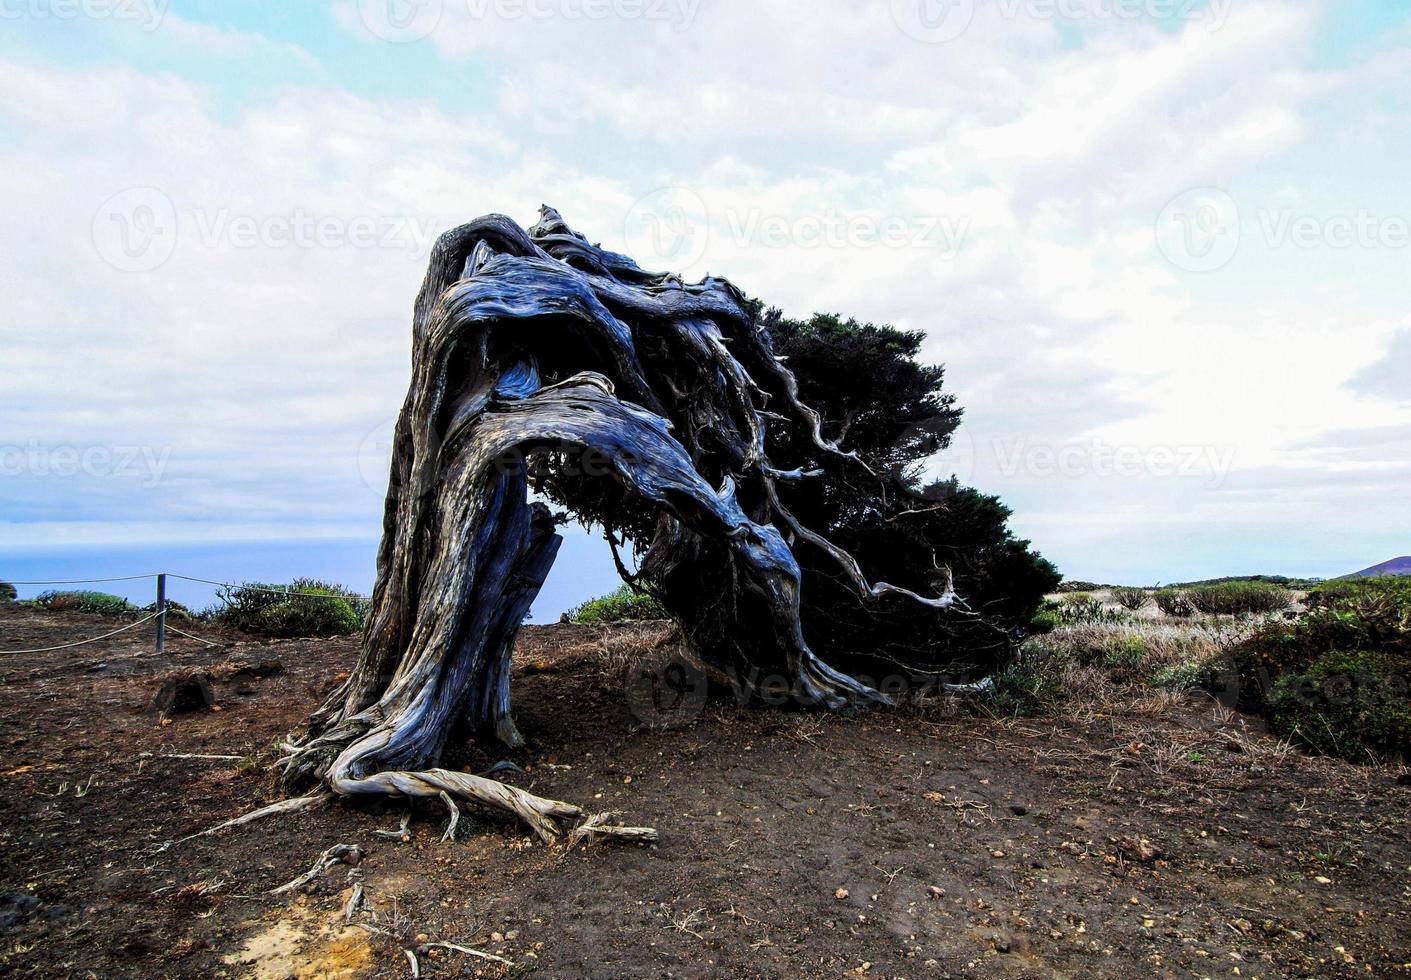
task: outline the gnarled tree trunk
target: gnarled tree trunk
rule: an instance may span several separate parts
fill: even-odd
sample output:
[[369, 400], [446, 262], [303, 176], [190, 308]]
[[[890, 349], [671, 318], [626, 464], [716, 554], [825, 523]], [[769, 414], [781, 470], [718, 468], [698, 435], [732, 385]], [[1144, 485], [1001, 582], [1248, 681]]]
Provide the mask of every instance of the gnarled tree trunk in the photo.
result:
[[509, 657], [517, 631], [561, 543], [547, 507], [529, 501], [530, 482], [591, 516], [596, 501], [630, 502], [643, 575], [703, 656], [721, 665], [783, 673], [801, 700], [828, 707], [887, 700], [882, 694], [821, 662], [810, 649], [799, 616], [800, 570], [793, 548], [818, 548], [864, 601], [892, 592], [940, 609], [958, 602], [950, 588], [935, 598], [868, 581], [850, 556], [794, 519], [780, 501], [775, 482], [815, 476], [775, 465], [766, 454], [767, 426], [797, 426], [815, 449], [868, 479], [864, 466], [824, 439], [817, 415], [799, 401], [794, 377], [773, 355], [752, 307], [730, 283], [711, 277], [695, 285], [641, 270], [629, 259], [592, 246], [546, 207], [528, 232], [502, 216], [484, 217], [440, 237], [414, 311], [412, 382], [397, 426], [375, 594], [359, 663], [349, 679], [319, 710], [284, 762], [290, 785], [318, 780], [339, 795], [378, 793], [471, 798], [517, 812], [547, 839], [583, 812], [489, 779], [438, 767], [453, 731], [520, 744], [510, 712]]

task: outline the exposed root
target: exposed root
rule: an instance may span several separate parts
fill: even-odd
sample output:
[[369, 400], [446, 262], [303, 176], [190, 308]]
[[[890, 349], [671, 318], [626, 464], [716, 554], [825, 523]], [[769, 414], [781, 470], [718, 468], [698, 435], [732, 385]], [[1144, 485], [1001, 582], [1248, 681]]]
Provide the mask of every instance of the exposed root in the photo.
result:
[[370, 833], [376, 836], [404, 843], [410, 839], [410, 822], [413, 814], [408, 810], [402, 816], [399, 829], [394, 831], [384, 830], [374, 830]]
[[436, 768], [418, 772], [393, 771], [377, 773], [357, 779], [336, 771], [330, 780], [333, 790], [343, 795], [358, 795], [380, 793], [413, 797], [439, 797], [443, 794], [468, 799], [513, 813], [529, 825], [542, 840], [548, 843], [559, 838], [563, 833], [558, 820], [583, 817], [584, 810], [576, 805], [537, 796], [514, 786], [471, 774]]
[[599, 838], [612, 838], [624, 840], [654, 843], [659, 839], [655, 828], [623, 826], [607, 822], [621, 814], [614, 812], [603, 812], [588, 816], [567, 834], [567, 843], [570, 848], [585, 840], [591, 840]]
[[443, 941], [427, 942], [427, 947], [439, 947], [459, 952], [471, 956], [501, 963], [513, 967], [514, 963], [510, 960], [500, 956], [471, 948], [461, 945]]
[[258, 809], [177, 840], [164, 843], [155, 853], [161, 853], [176, 845], [201, 837], [211, 835], [228, 828], [248, 824], [267, 817], [290, 813], [300, 812], [318, 807], [332, 799], [333, 794], [326, 791], [317, 791], [307, 795], [281, 801]]
[[325, 850], [307, 872], [281, 886], [270, 890], [266, 894], [273, 895], [282, 894], [302, 887], [312, 881], [330, 867], [340, 863], [355, 865], [361, 860], [362, 852], [356, 845], [338, 844]]
[[355, 882], [348, 900], [345, 904], [343, 912], [345, 922], [350, 923], [361, 908], [364, 893], [364, 889], [361, 882]]
[[460, 810], [450, 795], [443, 791], [438, 795], [447, 807], [450, 813], [450, 821], [441, 839], [442, 842], [453, 842], [460, 817]]

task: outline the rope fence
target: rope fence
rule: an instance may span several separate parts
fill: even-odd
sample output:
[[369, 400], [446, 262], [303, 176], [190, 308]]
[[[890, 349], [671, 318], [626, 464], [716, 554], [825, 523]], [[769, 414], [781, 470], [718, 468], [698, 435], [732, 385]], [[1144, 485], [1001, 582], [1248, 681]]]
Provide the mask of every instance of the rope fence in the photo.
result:
[[0, 650], [0, 656], [41, 653], [67, 649], [105, 640], [133, 629], [153, 620], [157, 620], [156, 639], [156, 653], [164, 652], [166, 632], [170, 632], [205, 644], [209, 649], [220, 645], [186, 632], [168, 623], [167, 616], [170, 604], [166, 598], [166, 583], [168, 578], [209, 585], [228, 590], [250, 591], [291, 597], [371, 601], [371, 596], [315, 593], [275, 588], [254, 584], [228, 583], [175, 573], [155, 572], [146, 574], [70, 580], [0, 580], [14, 586], [38, 586], [81, 585], [136, 581], [146, 579], [156, 579], [156, 599], [153, 612], [133, 622], [101, 635], [57, 645], [30, 649]]
[[0, 655], [29, 654], [55, 651], [84, 645], [112, 637], [132, 629], [160, 616], [161, 612], [154, 612], [139, 620], [112, 631], [99, 636], [53, 646], [29, 649], [0, 651]]

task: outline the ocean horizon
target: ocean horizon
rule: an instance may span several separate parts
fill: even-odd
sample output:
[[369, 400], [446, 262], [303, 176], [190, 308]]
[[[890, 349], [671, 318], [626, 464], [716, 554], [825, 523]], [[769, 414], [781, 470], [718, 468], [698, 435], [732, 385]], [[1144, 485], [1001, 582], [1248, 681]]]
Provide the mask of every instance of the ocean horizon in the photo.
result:
[[[238, 584], [245, 582], [285, 583], [301, 576], [340, 584], [364, 596], [372, 593], [378, 538], [336, 539], [242, 540], [145, 544], [70, 545], [0, 548], [0, 580], [15, 583], [19, 599], [32, 598], [50, 589], [92, 589], [122, 596], [141, 606], [155, 600], [155, 573], [168, 573], [167, 597], [197, 611], [215, 604], [219, 587], [210, 582]], [[529, 623], [555, 622], [564, 611], [615, 588], [620, 581], [603, 538], [573, 526], [559, 529], [565, 540], [558, 559], [530, 612]], [[125, 579], [131, 575], [143, 578], [119, 581], [77, 581], [84, 580]], [[208, 581], [199, 582], [173, 577], [179, 575]]]

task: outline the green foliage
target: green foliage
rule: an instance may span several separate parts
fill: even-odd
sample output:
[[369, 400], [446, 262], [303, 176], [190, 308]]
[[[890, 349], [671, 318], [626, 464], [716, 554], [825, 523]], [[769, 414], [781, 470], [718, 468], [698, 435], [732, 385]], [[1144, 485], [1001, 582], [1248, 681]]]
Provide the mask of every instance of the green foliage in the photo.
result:
[[1049, 713], [1067, 694], [1054, 673], [1025, 663], [1022, 658], [994, 677], [994, 685], [989, 694], [988, 703], [991, 712], [1002, 717], [1029, 717]]
[[1269, 621], [1233, 651], [1239, 677], [1241, 702], [1246, 706], [1267, 713], [1277, 730], [1310, 749], [1358, 761], [1398, 754], [1407, 755], [1411, 696], [1406, 682], [1411, 673], [1411, 583], [1371, 579], [1357, 583], [1326, 583], [1309, 594], [1309, 611], [1294, 622]]
[[125, 615], [135, 611], [135, 607], [122, 597], [97, 591], [78, 590], [80, 591], [47, 591], [36, 597], [36, 603], [42, 608], [52, 612], [78, 612], [112, 616]]
[[1388, 576], [1375, 578], [1353, 579], [1343, 579], [1320, 583], [1309, 591], [1304, 601], [1309, 609], [1325, 609], [1338, 607], [1350, 609], [1382, 601], [1389, 601], [1405, 606], [1411, 606], [1411, 577], [1399, 576]]
[[1162, 689], [1182, 692], [1214, 688], [1221, 674], [1221, 667], [1217, 659], [1190, 659], [1161, 665], [1152, 672], [1150, 678], [1151, 685]]
[[1165, 615], [1175, 617], [1188, 617], [1194, 615], [1196, 609], [1186, 592], [1182, 589], [1170, 588], [1156, 590], [1151, 596], [1161, 612]]
[[821, 533], [855, 557], [865, 574], [931, 596], [946, 586], [946, 568], [953, 574], [954, 588], [980, 617], [960, 617], [890, 597], [868, 605], [864, 613], [830, 557], [814, 547], [795, 550], [808, 584], [801, 594], [803, 624], [809, 641], [826, 661], [847, 670], [878, 674], [896, 670], [897, 664], [950, 662], [956, 670], [988, 670], [1009, 660], [1015, 640], [1032, 627], [1041, 601], [1061, 580], [1055, 568], [1008, 530], [1010, 511], [998, 498], [944, 479], [923, 486], [919, 468], [927, 458], [948, 446], [963, 414], [943, 387], [944, 368], [918, 362], [925, 334], [826, 314], [795, 321], [772, 311], [761, 318], [774, 348], [798, 378], [801, 399], [820, 413], [824, 435], [857, 454], [879, 476], [882, 486], [852, 465], [818, 451], [797, 427], [769, 426], [769, 457], [823, 473], [819, 478], [778, 483], [780, 499], [803, 525]]
[[296, 579], [287, 586], [262, 583], [248, 583], [221, 591], [219, 600], [222, 605], [212, 615], [216, 621], [243, 632], [274, 637], [323, 637], [352, 634], [361, 628], [367, 612], [367, 602], [358, 598], [344, 587], [312, 579]]
[[1268, 699], [1268, 712], [1272, 727], [1278, 733], [1314, 751], [1358, 762], [1411, 758], [1411, 702], [1408, 698], [1408, 671], [1411, 659], [1366, 650], [1347, 653], [1333, 652], [1320, 656], [1304, 671], [1280, 677]]
[[1111, 591], [1111, 595], [1114, 601], [1127, 610], [1135, 612], [1141, 609], [1149, 603], [1152, 597], [1145, 589], [1130, 587], [1114, 587]]
[[[181, 603], [167, 600], [167, 621], [187, 621], [195, 618], [190, 609]], [[144, 607], [143, 612], [148, 613], [155, 612], [157, 608], [155, 602]]]
[[612, 593], [589, 601], [569, 611], [567, 615], [572, 622], [583, 624], [600, 624], [646, 620], [657, 620], [670, 618], [668, 614], [652, 596], [625, 583]]
[[1051, 600], [1044, 599], [1041, 604], [1039, 610], [1031, 617], [1027, 631], [1030, 635], [1041, 635], [1051, 632], [1062, 624], [1060, 613], [1060, 604]]
[[0, 581], [0, 603], [7, 602], [14, 602], [17, 598], [17, 591], [14, 585], [8, 582]]
[[1234, 615], [1265, 614], [1283, 610], [1291, 604], [1292, 597], [1288, 590], [1277, 584], [1254, 581], [1234, 581], [1217, 584], [1190, 587], [1184, 590], [1187, 597], [1196, 610], [1207, 615]]
[[1055, 591], [1059, 593], [1090, 592], [1097, 591], [1103, 588], [1101, 584], [1083, 581], [1063, 581], [1056, 587]]
[[1128, 614], [1120, 610], [1107, 608], [1101, 601], [1084, 593], [1074, 593], [1064, 597], [1059, 606], [1057, 616], [1060, 622], [1065, 625], [1092, 624], [1115, 624], [1127, 622], [1130, 618]]

